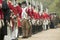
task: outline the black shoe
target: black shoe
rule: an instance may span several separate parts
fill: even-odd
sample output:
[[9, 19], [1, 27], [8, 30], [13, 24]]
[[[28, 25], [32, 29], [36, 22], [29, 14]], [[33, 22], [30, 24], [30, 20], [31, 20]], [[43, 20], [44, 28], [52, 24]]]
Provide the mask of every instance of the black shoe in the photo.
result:
[[11, 39], [14, 40], [19, 40], [17, 38], [15, 39]]
[[28, 38], [28, 36], [23, 36], [25, 37], [21, 37], [24, 38]]

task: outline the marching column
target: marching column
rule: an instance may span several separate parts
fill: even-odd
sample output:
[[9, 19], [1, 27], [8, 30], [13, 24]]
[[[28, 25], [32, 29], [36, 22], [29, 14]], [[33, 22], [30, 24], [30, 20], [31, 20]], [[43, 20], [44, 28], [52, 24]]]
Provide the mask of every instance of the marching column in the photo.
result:
[[43, 18], [43, 29], [46, 30], [48, 29], [49, 21], [49, 16], [45, 11], [44, 9], [42, 16]]

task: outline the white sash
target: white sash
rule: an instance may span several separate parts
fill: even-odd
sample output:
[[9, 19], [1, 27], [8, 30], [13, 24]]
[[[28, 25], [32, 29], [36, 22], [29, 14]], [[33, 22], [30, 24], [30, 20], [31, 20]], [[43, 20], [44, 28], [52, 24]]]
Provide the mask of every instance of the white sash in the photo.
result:
[[49, 22], [48, 19], [46, 19], [43, 21], [43, 25], [48, 25]]
[[26, 12], [27, 7], [21, 9], [23, 10], [22, 13], [22, 19], [28, 19], [28, 16]]
[[32, 25], [35, 25], [36, 20], [34, 19], [32, 19]]

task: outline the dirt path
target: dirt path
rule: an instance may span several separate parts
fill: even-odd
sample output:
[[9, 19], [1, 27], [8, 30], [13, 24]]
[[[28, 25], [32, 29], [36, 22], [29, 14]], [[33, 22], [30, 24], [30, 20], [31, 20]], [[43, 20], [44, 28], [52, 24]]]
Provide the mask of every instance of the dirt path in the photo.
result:
[[34, 35], [32, 35], [32, 37], [26, 39], [22, 39], [20, 36], [19, 40], [60, 40], [60, 28], [56, 28], [58, 29], [48, 29], [50, 30], [40, 32]]

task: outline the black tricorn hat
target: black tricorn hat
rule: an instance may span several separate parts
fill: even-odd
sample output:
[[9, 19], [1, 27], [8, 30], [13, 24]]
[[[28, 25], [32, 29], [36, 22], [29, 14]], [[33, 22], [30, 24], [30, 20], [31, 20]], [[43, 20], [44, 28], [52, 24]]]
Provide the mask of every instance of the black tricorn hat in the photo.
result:
[[24, 1], [20, 4], [27, 4], [26, 1]]
[[32, 5], [30, 4], [32, 3], [28, 2], [29, 5]]
[[19, 6], [21, 6], [21, 3], [18, 3]]

